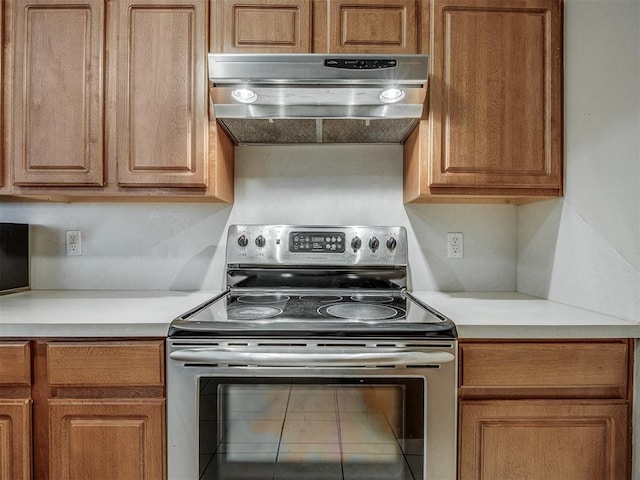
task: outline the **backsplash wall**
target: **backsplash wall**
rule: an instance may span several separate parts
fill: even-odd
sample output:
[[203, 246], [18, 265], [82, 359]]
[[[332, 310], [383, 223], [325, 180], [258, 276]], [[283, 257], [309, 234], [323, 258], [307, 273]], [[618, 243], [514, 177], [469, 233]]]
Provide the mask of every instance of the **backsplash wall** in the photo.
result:
[[566, 186], [565, 198], [523, 206], [518, 208], [518, 291], [640, 322], [640, 179], [640, 2], [624, 0], [565, 0], [565, 154]]
[[[224, 250], [227, 226], [236, 223], [336, 224], [402, 225], [408, 229], [410, 260], [410, 285], [415, 290], [470, 291], [516, 291], [517, 207], [505, 205], [402, 205], [402, 147], [393, 145], [290, 146], [242, 147], [236, 149], [236, 198], [233, 206], [216, 204], [140, 203], [86, 203], [70, 204], [48, 203], [0, 203], [0, 221], [32, 223], [32, 288], [37, 289], [60, 289], [219, 290], [224, 284]], [[446, 259], [446, 232], [464, 232], [464, 257], [460, 259]], [[69, 258], [65, 253], [65, 230], [81, 230], [83, 255]]]

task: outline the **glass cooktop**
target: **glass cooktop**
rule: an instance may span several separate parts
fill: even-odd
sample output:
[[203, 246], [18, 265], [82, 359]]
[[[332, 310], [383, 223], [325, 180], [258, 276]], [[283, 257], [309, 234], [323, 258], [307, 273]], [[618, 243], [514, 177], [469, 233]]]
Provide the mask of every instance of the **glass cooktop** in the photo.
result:
[[456, 337], [455, 327], [452, 322], [440, 314], [414, 301], [403, 292], [368, 293], [344, 291], [333, 291], [326, 293], [227, 293], [183, 315], [171, 323], [169, 336], [213, 336], [234, 334], [269, 335], [322, 335], [345, 336], [410, 335]]

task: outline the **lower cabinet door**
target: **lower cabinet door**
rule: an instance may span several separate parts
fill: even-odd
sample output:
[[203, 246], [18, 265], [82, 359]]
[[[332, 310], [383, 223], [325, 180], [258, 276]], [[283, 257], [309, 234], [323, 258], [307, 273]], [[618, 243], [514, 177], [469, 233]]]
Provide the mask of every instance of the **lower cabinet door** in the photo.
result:
[[31, 399], [0, 399], [0, 480], [31, 480]]
[[628, 445], [628, 404], [624, 402], [594, 402], [554, 400], [521, 400], [517, 401], [461, 401], [460, 408], [459, 477], [463, 480], [501, 480], [505, 479], [522, 480], [615, 480], [628, 478], [629, 450]]
[[49, 401], [50, 425], [50, 478], [58, 480], [76, 479], [107, 480], [160, 480], [165, 478], [164, 399], [53, 399]]

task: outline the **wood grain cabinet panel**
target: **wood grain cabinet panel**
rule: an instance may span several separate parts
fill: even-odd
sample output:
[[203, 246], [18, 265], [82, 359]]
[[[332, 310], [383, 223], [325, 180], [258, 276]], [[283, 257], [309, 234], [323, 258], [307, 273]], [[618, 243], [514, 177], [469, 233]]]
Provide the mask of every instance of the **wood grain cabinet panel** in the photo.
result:
[[562, 44], [562, 4], [560, 0], [433, 0], [431, 14], [431, 64], [429, 106], [428, 116], [405, 144], [405, 201], [435, 201], [437, 197], [474, 196], [516, 198], [560, 196], [562, 192]]
[[164, 423], [164, 399], [141, 399], [119, 400], [87, 399], [53, 399], [49, 401], [50, 417], [50, 477], [57, 480], [86, 479], [133, 480], [160, 480], [165, 478], [165, 450], [163, 429]]
[[160, 341], [137, 341], [123, 342], [56, 342], [47, 344], [47, 362], [48, 384], [54, 386], [164, 386], [164, 343]]
[[31, 480], [31, 399], [0, 399], [0, 480]]
[[117, 127], [117, 181], [119, 186], [169, 186], [206, 187], [208, 179], [207, 148], [207, 88], [206, 61], [208, 14], [207, 2], [184, 0], [152, 0], [148, 1], [124, 0], [118, 2], [117, 28], [120, 33], [116, 59], [118, 66], [116, 95]]
[[329, 36], [329, 51], [333, 53], [380, 53], [409, 54], [418, 52], [417, 37], [417, 12], [415, 0], [330, 0], [329, 5], [330, 12], [328, 24]]
[[164, 339], [144, 340], [125, 339], [94, 341], [39, 341], [34, 343], [34, 384], [33, 388], [34, 410], [34, 478], [41, 480], [86, 479], [125, 480], [164, 480], [166, 473]]
[[5, 341], [0, 344], [0, 480], [31, 480], [31, 451], [32, 401], [30, 397], [31, 383], [31, 360], [30, 343], [25, 341]]
[[587, 342], [501, 342], [494, 343], [466, 342], [460, 344], [460, 384], [459, 395], [464, 398], [476, 397], [507, 398], [557, 397], [562, 398], [628, 398], [629, 345], [627, 341]]
[[17, 342], [6, 342], [0, 343], [0, 385], [18, 385], [27, 386], [31, 385], [31, 363], [30, 346], [29, 342], [23, 341]]
[[212, 43], [212, 51], [223, 53], [307, 53], [311, 51], [311, 0], [224, 0], [218, 3], [218, 9], [213, 13], [211, 38], [213, 43], [217, 38], [217, 45]]
[[11, 16], [12, 33], [9, 43], [12, 58], [9, 102], [12, 110], [12, 121], [4, 126], [9, 130], [9, 151], [7, 157], [13, 161], [13, 184], [18, 185], [68, 185], [101, 186], [104, 180], [103, 154], [104, 130], [104, 97], [103, 92], [106, 1], [100, 0], [16, 0], [9, 3], [7, 14]]
[[591, 403], [549, 400], [536, 402], [502, 401], [462, 401], [460, 409], [459, 479], [464, 480], [564, 480], [569, 479], [592, 480], [616, 480], [628, 478], [628, 407], [626, 402], [610, 403]]
[[82, 0], [17, 0], [3, 3], [7, 36], [3, 66], [7, 97], [4, 110], [13, 121], [4, 123], [7, 140], [7, 157], [12, 159], [0, 194], [21, 197], [76, 201], [161, 198], [168, 200], [206, 200], [232, 202], [233, 198], [233, 144], [208, 116], [208, 80], [206, 65], [209, 41], [209, 0]]

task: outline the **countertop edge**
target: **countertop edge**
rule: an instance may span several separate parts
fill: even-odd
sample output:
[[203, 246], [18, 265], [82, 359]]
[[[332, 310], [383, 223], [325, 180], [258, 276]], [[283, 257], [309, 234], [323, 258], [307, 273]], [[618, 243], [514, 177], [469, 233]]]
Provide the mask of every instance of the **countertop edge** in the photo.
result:
[[[170, 321], [221, 292], [215, 291], [178, 292], [174, 291], [76, 291], [33, 290], [0, 297], [0, 339], [77, 338], [108, 338], [167, 337]], [[415, 296], [452, 320], [456, 325], [460, 339], [588, 339], [640, 338], [640, 324], [630, 321], [515, 292], [439, 292], [413, 291]], [[77, 310], [70, 322], [67, 313], [69, 308]], [[129, 322], [126, 318], [136, 319]]]

